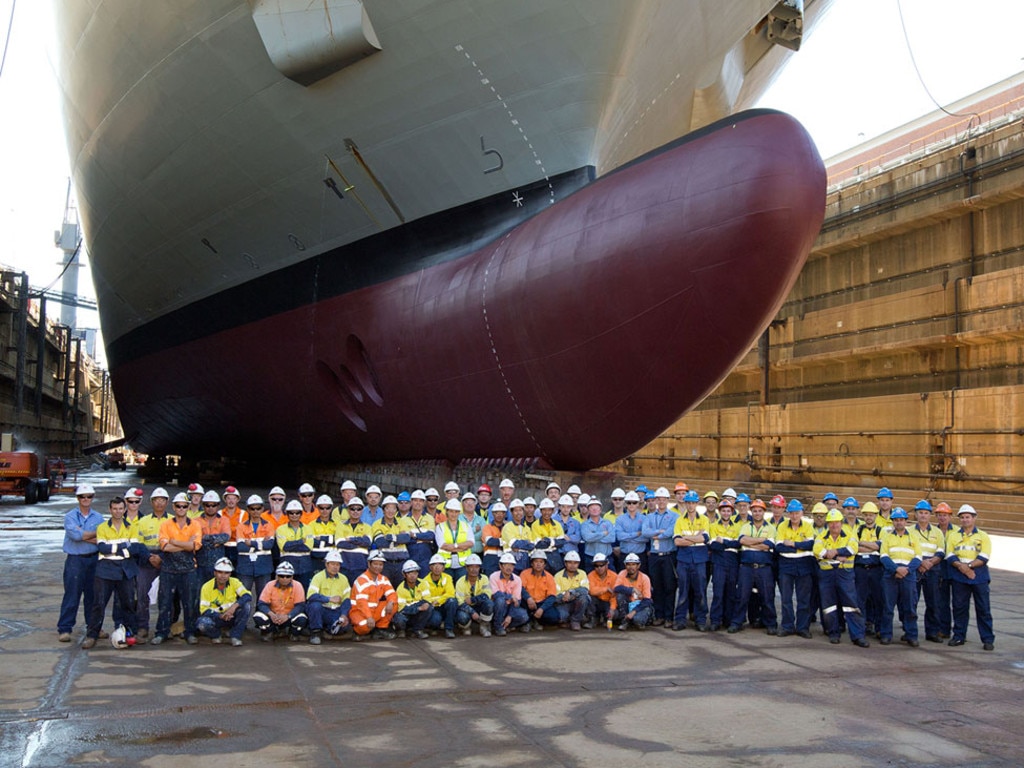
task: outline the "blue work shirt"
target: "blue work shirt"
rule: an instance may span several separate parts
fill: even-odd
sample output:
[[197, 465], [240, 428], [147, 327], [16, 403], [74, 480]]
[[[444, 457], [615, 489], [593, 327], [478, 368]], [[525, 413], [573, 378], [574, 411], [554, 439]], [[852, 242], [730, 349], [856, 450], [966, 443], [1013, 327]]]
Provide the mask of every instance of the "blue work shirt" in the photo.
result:
[[641, 554], [646, 551], [647, 541], [643, 534], [644, 515], [639, 513], [633, 519], [628, 512], [616, 518], [616, 537], [622, 554], [628, 554], [632, 553]]
[[564, 555], [571, 551], [578, 551], [578, 547], [581, 542], [581, 531], [579, 521], [571, 515], [564, 519], [558, 509], [552, 517], [553, 520], [561, 524], [564, 531], [565, 542], [559, 549], [559, 553]]
[[94, 509], [90, 508], [89, 514], [83, 517], [78, 506], [66, 513], [64, 520], [64, 527], [65, 533], [63, 545], [63, 551], [70, 555], [91, 555], [97, 553], [98, 547], [94, 541], [83, 541], [83, 533], [91, 532], [95, 533], [100, 524], [104, 522], [103, 516]]
[[615, 526], [612, 522], [601, 517], [595, 522], [589, 518], [580, 524], [580, 533], [582, 540], [585, 544], [585, 554], [591, 557], [600, 553], [610, 556], [616, 539]]
[[651, 540], [651, 553], [668, 553], [675, 552], [677, 547], [674, 541], [675, 535], [675, 528], [679, 515], [669, 508], [665, 512], [651, 511], [647, 514], [642, 528], [644, 536]]

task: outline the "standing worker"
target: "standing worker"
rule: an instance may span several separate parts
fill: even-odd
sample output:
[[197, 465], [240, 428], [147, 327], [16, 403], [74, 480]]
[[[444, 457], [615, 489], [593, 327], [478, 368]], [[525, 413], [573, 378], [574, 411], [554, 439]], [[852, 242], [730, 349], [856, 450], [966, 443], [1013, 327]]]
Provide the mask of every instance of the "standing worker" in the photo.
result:
[[103, 516], [91, 508], [96, 491], [91, 484], [81, 484], [76, 489], [77, 506], [65, 514], [63, 551], [66, 555], [63, 572], [64, 591], [57, 628], [59, 642], [70, 642], [79, 607], [83, 602], [86, 623], [91, 615], [94, 603], [94, 584], [97, 559], [96, 530], [103, 522]]
[[927, 500], [921, 499], [915, 506], [916, 524], [910, 528], [910, 532], [917, 540], [921, 554], [921, 563], [917, 570], [917, 589], [915, 603], [915, 612], [923, 593], [925, 604], [924, 624], [926, 641], [934, 642], [942, 642], [938, 636], [940, 630], [939, 613], [939, 585], [941, 569], [945, 554], [945, 536], [938, 527], [930, 523], [932, 508]]
[[125, 520], [126, 506], [124, 499], [116, 497], [109, 502], [110, 520], [99, 525], [96, 532], [98, 559], [95, 576], [93, 609], [88, 621], [87, 636], [81, 645], [85, 649], [92, 648], [99, 637], [107, 604], [113, 593], [121, 608], [121, 614], [128, 636], [136, 635], [136, 580], [138, 573], [137, 559], [145, 550], [137, 541], [135, 528]]
[[195, 552], [201, 548], [202, 530], [198, 522], [188, 518], [189, 498], [183, 493], [177, 493], [172, 502], [173, 516], [162, 524], [159, 533], [159, 544], [162, 559], [158, 598], [159, 615], [155, 634], [150, 642], [154, 645], [162, 644], [170, 635], [172, 611], [175, 597], [180, 600], [184, 615], [186, 643], [197, 644], [196, 631], [200, 587], [196, 566]]
[[884, 531], [881, 539], [880, 558], [883, 569], [882, 587], [884, 600], [880, 631], [881, 644], [887, 645], [892, 643], [892, 627], [894, 610], [897, 606], [904, 633], [900, 640], [913, 647], [918, 647], [918, 626], [916, 610], [917, 598], [916, 576], [921, 560], [920, 545], [906, 528], [908, 515], [902, 507], [893, 507], [889, 515], [894, 529]]
[[869, 643], [865, 637], [865, 623], [858, 607], [853, 567], [858, 547], [857, 533], [844, 523], [844, 514], [838, 509], [832, 509], [826, 515], [827, 532], [814, 539], [813, 553], [821, 569], [819, 576], [820, 601], [823, 608], [824, 628], [832, 644], [838, 644], [840, 639], [839, 611], [845, 615], [851, 641], [859, 647], [868, 647]]
[[948, 645], [956, 647], [965, 644], [969, 620], [970, 601], [973, 596], [977, 626], [985, 652], [994, 650], [994, 631], [990, 603], [990, 578], [988, 564], [991, 554], [991, 544], [988, 534], [976, 527], [977, 513], [972, 505], [963, 504], [958, 511], [960, 530], [949, 533], [947, 546], [950, 552], [947, 558], [951, 565], [953, 625], [953, 633]]
[[157, 487], [150, 495], [151, 513], [139, 517], [136, 529], [136, 535], [139, 541], [148, 550], [148, 556], [140, 559], [137, 580], [137, 608], [136, 612], [137, 640], [142, 641], [149, 639], [151, 604], [149, 594], [153, 584], [158, 576], [162, 560], [159, 553], [159, 530], [166, 518], [166, 509], [169, 502], [169, 495], [163, 487]]
[[[814, 586], [814, 571], [818, 566], [815, 561], [815, 535], [812, 523], [803, 518], [804, 505], [797, 499], [791, 499], [787, 507], [788, 519], [780, 522], [776, 525], [777, 536], [775, 544], [775, 552], [778, 558], [778, 582], [781, 601], [781, 614], [780, 637], [796, 634], [805, 639], [811, 639], [810, 625], [812, 597]], [[796, 600], [795, 613], [793, 603], [794, 593]]]

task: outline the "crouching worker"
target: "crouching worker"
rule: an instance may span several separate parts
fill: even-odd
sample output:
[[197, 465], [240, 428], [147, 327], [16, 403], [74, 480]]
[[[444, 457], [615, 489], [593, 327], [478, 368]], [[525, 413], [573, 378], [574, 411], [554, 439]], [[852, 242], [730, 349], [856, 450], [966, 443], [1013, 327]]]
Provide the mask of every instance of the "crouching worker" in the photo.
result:
[[221, 644], [222, 634], [226, 629], [229, 633], [231, 645], [235, 647], [243, 645], [242, 638], [252, 607], [252, 595], [239, 579], [232, 576], [233, 567], [228, 557], [222, 557], [213, 565], [214, 578], [203, 584], [200, 595], [200, 615], [196, 623], [196, 630], [199, 635], [210, 637], [214, 644]]
[[523, 631], [529, 631], [529, 616], [527, 610], [521, 606], [524, 592], [521, 579], [515, 572], [517, 565], [517, 557], [511, 552], [506, 552], [499, 557], [499, 571], [489, 577], [493, 606], [493, 615], [494, 635], [505, 636], [508, 630], [519, 628]]
[[357, 640], [372, 633], [372, 637], [387, 640], [394, 639], [395, 633], [389, 627], [397, 609], [397, 596], [390, 580], [383, 574], [386, 558], [383, 553], [372, 549], [367, 558], [367, 570], [356, 579], [352, 591], [352, 608], [350, 612], [350, 618]]
[[418, 639], [425, 639], [429, 637], [426, 628], [431, 617], [433, 607], [430, 601], [430, 591], [426, 584], [419, 578], [420, 566], [416, 560], [410, 559], [402, 565], [403, 580], [396, 589], [397, 601], [397, 610], [391, 622], [392, 629], [398, 633], [404, 632], [407, 637], [414, 637]]
[[276, 579], [266, 585], [259, 597], [257, 610], [253, 616], [254, 623], [261, 633], [261, 641], [268, 642], [276, 637], [288, 632], [292, 641], [298, 641], [308, 622], [304, 587], [295, 578], [294, 566], [288, 562], [281, 562], [276, 569]]
[[343, 557], [337, 549], [330, 549], [325, 556], [324, 568], [313, 576], [307, 593], [306, 608], [309, 620], [310, 644], [319, 645], [324, 632], [333, 637], [340, 637], [350, 632], [351, 628], [349, 613], [351, 606], [351, 589], [347, 578], [340, 573]]
[[457, 604], [456, 621], [464, 635], [471, 635], [474, 622], [478, 624], [480, 636], [485, 637], [491, 636], [491, 623], [494, 611], [490, 585], [486, 576], [482, 575], [482, 559], [474, 553], [466, 559], [467, 575], [459, 579], [455, 586]]
[[630, 625], [641, 631], [653, 620], [653, 602], [651, 598], [651, 582], [648, 576], [640, 571], [640, 557], [635, 553], [629, 553], [624, 560], [625, 569], [617, 575], [615, 591], [617, 608], [615, 616], [619, 623], [619, 630], [626, 631]]
[[588, 617], [588, 623], [592, 625], [595, 621], [600, 625], [606, 625], [610, 630], [616, 610], [616, 597], [615, 590], [617, 578], [616, 573], [610, 570], [608, 556], [601, 552], [593, 555], [592, 564], [593, 568], [588, 575], [589, 591], [591, 599], [591, 613]]
[[587, 619], [593, 611], [591, 602], [588, 577], [579, 567], [581, 558], [577, 551], [568, 551], [563, 558], [565, 568], [555, 575], [558, 607], [562, 625], [568, 621], [571, 631], [579, 631], [584, 621], [588, 621], [588, 629], [592, 626]]

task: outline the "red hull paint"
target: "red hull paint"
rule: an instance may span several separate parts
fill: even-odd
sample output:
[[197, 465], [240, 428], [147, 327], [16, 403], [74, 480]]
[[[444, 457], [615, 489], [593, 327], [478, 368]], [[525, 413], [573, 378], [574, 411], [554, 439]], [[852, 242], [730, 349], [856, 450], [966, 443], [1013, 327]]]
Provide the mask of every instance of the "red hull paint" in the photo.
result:
[[787, 296], [819, 231], [824, 211], [826, 171], [803, 127], [786, 115], [766, 112], [666, 150], [599, 180], [522, 224], [501, 239], [468, 256], [121, 364], [112, 373], [119, 410], [134, 447], [152, 452], [331, 461], [541, 457], [558, 468], [594, 468], [622, 458], [650, 441], [713, 389], [755, 342]]

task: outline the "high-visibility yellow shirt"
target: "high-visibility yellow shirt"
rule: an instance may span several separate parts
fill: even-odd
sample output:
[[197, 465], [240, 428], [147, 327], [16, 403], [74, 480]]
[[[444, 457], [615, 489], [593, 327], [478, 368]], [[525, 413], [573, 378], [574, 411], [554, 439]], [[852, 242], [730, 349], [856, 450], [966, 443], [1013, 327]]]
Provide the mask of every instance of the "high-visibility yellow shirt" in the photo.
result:
[[558, 594], [581, 588], [586, 588], [589, 593], [589, 581], [586, 574], [582, 569], [578, 569], [575, 574], [571, 575], [564, 569], [556, 574], [554, 578], [558, 590]]
[[469, 602], [472, 598], [482, 595], [492, 596], [492, 592], [488, 578], [481, 573], [476, 582], [470, 584], [468, 575], [461, 577], [455, 585], [455, 594], [456, 598], [460, 604]]
[[340, 573], [336, 577], [331, 577], [326, 570], [321, 570], [312, 577], [307, 593], [307, 597], [318, 594], [328, 598], [335, 597], [340, 597], [342, 602], [351, 597], [351, 586], [346, 576]]
[[229, 577], [228, 581], [223, 590], [219, 589], [216, 585], [216, 579], [212, 579], [203, 584], [200, 595], [200, 613], [213, 609], [221, 614], [227, 606], [237, 602], [240, 597], [251, 594], [244, 586], [240, 580], [234, 577]]
[[159, 548], [159, 532], [161, 524], [168, 519], [167, 515], [156, 517], [149, 513], [148, 515], [140, 516], [136, 524], [136, 535], [139, 541], [147, 547], [150, 551], [155, 553]]
[[313, 538], [313, 531], [311, 527], [303, 524], [296, 528], [288, 524], [277, 527], [275, 534], [277, 544], [283, 555], [297, 555], [301, 553], [284, 553], [284, 544], [297, 541], [304, 541], [308, 549], [312, 550], [314, 545]]
[[421, 583], [425, 584], [428, 594], [427, 599], [435, 606], [439, 606], [447, 600], [456, 596], [454, 583], [452, 577], [443, 571], [436, 580], [432, 573], [422, 579]]
[[916, 524], [908, 529], [913, 537], [917, 540], [922, 558], [940, 557], [944, 557], [945, 538], [941, 530], [936, 526], [929, 524], [927, 528], [923, 531]]
[[[827, 531], [822, 535], [815, 538], [813, 548], [813, 556], [816, 557], [822, 570], [831, 570], [836, 568], [845, 570], [852, 569], [854, 565], [859, 543], [856, 534], [844, 526], [837, 536], [833, 536]], [[833, 550], [848, 550], [842, 556], [845, 560], [825, 558], [826, 551]]]
[[407, 581], [403, 580], [395, 590], [397, 597], [398, 606], [399, 610], [422, 601], [430, 602], [430, 597], [429, 588], [425, 584], [426, 579], [421, 579], [411, 588]]
[[921, 555], [920, 545], [907, 528], [901, 536], [894, 530], [884, 530], [881, 538], [880, 555], [883, 560], [887, 557], [898, 566], [908, 566], [916, 559], [920, 559]]

